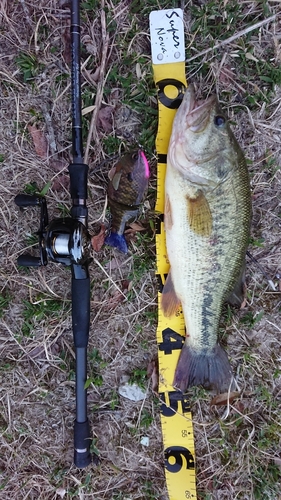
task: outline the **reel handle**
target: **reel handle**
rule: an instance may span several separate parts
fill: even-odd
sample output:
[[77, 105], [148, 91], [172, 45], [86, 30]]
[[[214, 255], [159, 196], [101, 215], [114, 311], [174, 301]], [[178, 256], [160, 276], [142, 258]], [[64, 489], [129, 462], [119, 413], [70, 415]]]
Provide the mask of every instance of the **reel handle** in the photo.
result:
[[19, 256], [17, 260], [17, 264], [20, 266], [27, 267], [37, 267], [41, 266], [42, 262], [40, 257], [36, 257], [29, 254], [23, 254]]
[[40, 200], [38, 196], [34, 195], [22, 194], [18, 194], [15, 198], [15, 200], [14, 200], [17, 206], [22, 207], [36, 206], [40, 205]]

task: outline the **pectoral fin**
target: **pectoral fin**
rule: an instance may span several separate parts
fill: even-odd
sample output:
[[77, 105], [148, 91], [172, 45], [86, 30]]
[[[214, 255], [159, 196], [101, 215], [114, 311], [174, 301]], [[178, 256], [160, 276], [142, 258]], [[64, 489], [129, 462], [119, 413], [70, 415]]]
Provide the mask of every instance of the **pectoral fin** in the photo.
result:
[[177, 296], [174, 287], [171, 276], [171, 273], [169, 273], [163, 288], [162, 295], [162, 302], [161, 302], [164, 315], [164, 316], [168, 317], [173, 316], [176, 312], [180, 305], [180, 301]]
[[112, 184], [115, 190], [117, 191], [119, 186], [120, 181], [122, 174], [121, 172], [117, 172], [117, 174], [116, 172], [112, 179]]
[[172, 228], [173, 222], [172, 217], [172, 213], [170, 199], [168, 195], [166, 195], [165, 200], [165, 204], [164, 213], [165, 217], [164, 220], [165, 230], [169, 230]]
[[197, 196], [193, 198], [187, 197], [187, 212], [189, 224], [192, 230], [199, 235], [208, 237], [211, 233], [212, 229], [212, 216], [209, 204], [203, 192], [199, 191]]
[[108, 177], [111, 182], [116, 172], [116, 166], [114, 166], [109, 170], [108, 175]]

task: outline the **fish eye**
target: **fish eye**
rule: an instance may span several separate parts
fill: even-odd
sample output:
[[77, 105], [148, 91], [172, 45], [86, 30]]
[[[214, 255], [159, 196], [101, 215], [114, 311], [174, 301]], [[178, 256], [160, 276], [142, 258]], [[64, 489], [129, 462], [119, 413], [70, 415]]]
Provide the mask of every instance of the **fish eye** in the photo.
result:
[[138, 152], [132, 154], [132, 158], [133, 160], [137, 160], [138, 158]]
[[214, 124], [219, 127], [221, 127], [225, 124], [226, 120], [225, 117], [218, 115], [214, 117]]

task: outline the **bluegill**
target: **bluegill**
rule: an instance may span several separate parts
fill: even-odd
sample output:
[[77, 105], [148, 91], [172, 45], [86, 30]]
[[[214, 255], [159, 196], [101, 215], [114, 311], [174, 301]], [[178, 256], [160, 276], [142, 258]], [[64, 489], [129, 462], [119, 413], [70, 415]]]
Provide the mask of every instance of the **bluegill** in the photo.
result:
[[108, 203], [112, 217], [111, 230], [110, 234], [105, 240], [106, 244], [116, 248], [123, 253], [127, 253], [128, 249], [124, 234], [125, 227], [126, 223], [136, 218], [139, 213], [139, 207], [147, 193], [149, 176], [149, 164], [143, 151], [140, 150], [136, 152], [125, 154], [109, 172], [109, 180], [107, 192], [108, 194]]
[[184, 391], [190, 386], [199, 385], [221, 392], [229, 387], [232, 377], [232, 370], [226, 353], [218, 341], [218, 332], [223, 303], [228, 299], [232, 302], [241, 304], [243, 297], [243, 287], [246, 251], [249, 239], [251, 216], [251, 199], [249, 177], [244, 155], [230, 128], [226, 118], [221, 110], [216, 95], [204, 101], [196, 101], [194, 89], [191, 85], [187, 90], [174, 119], [168, 152], [165, 186], [165, 226], [167, 251], [170, 264], [170, 270], [162, 294], [162, 306], [165, 316], [172, 316], [181, 303], [186, 329], [186, 340], [181, 351], [174, 379], [174, 386]]

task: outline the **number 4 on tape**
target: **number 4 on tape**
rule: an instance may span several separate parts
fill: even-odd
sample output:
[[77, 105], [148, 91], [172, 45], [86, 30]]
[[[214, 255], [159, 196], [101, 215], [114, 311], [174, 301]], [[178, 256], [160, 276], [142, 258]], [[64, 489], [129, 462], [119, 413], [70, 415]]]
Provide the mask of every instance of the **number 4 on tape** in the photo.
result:
[[195, 471], [194, 462], [194, 442], [191, 413], [189, 401], [185, 395], [173, 388], [173, 379], [181, 347], [184, 343], [185, 331], [184, 321], [181, 309], [173, 318], [165, 318], [161, 309], [161, 293], [169, 268], [165, 243], [164, 218], [164, 188], [168, 147], [174, 115], [181, 102], [187, 84], [185, 76], [185, 51], [183, 21], [183, 12], [180, 8], [156, 11], [150, 12], [150, 25], [152, 60], [154, 80], [158, 91], [158, 130], [156, 140], [156, 146], [158, 158], [157, 173], [157, 195], [156, 210], [159, 215], [156, 232], [157, 276], [160, 287], [158, 295], [158, 320], [157, 335], [159, 366], [159, 394], [161, 402], [161, 422], [164, 446], [165, 466], [166, 481], [170, 500], [196, 499]]

